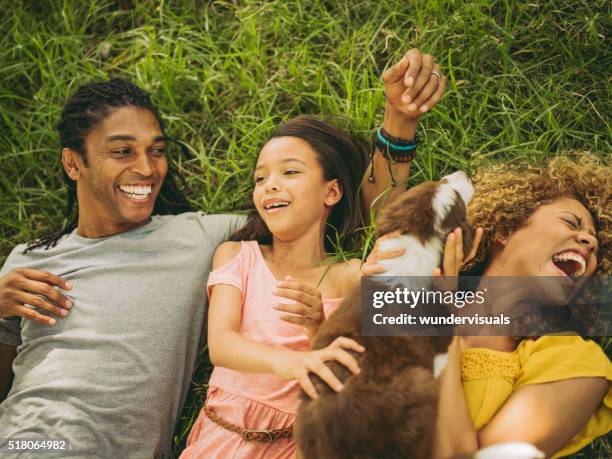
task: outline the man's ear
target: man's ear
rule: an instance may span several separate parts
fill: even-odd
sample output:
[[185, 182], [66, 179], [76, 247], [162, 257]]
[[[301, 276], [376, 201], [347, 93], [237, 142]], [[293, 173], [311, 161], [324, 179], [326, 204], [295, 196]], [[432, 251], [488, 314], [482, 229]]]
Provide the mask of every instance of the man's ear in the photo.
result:
[[70, 148], [62, 148], [62, 163], [65, 170], [69, 178], [75, 181], [80, 177], [81, 171], [83, 164], [80, 155], [74, 150]]
[[338, 203], [341, 199], [343, 194], [341, 188], [337, 179], [334, 179], [328, 183], [325, 197], [325, 201], [324, 201], [327, 206], [333, 206]]

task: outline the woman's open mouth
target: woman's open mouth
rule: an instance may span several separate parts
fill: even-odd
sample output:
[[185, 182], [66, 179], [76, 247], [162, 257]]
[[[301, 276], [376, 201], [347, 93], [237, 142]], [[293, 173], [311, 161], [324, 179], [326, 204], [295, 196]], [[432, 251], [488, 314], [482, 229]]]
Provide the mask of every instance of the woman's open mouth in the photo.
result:
[[566, 251], [552, 256], [552, 261], [556, 268], [564, 275], [574, 278], [581, 276], [586, 272], [586, 261], [583, 256], [574, 251]]

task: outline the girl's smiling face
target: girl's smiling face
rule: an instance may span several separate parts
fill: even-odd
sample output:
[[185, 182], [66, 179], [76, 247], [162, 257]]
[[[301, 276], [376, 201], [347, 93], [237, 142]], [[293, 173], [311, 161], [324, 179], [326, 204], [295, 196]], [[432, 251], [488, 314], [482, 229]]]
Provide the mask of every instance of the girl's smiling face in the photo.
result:
[[273, 235], [283, 240], [289, 240], [303, 233], [315, 225], [324, 230], [323, 226], [333, 206], [341, 199], [342, 195], [337, 179], [325, 180], [322, 168], [315, 150], [304, 139], [286, 136], [271, 139], [263, 148], [259, 155], [254, 175], [255, 184], [253, 194], [253, 201], [259, 214]]
[[561, 198], [539, 207], [522, 226], [507, 237], [499, 237], [485, 275], [538, 276], [568, 276], [575, 277], [593, 274], [597, 267], [597, 255], [598, 243], [593, 219], [589, 211], [576, 199], [568, 198]]

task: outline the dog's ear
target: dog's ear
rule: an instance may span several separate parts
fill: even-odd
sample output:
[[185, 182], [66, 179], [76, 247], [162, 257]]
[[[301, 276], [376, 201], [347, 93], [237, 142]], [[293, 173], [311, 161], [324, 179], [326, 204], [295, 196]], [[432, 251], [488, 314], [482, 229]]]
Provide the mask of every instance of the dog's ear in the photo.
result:
[[432, 205], [436, 190], [436, 182], [425, 182], [408, 190], [386, 206], [383, 211], [377, 223], [377, 236], [379, 237], [394, 231], [398, 231], [403, 234], [410, 234], [418, 238], [423, 244], [430, 239], [434, 232], [435, 213]]
[[458, 227], [462, 227], [462, 223], [463, 225], [466, 220], [467, 216], [466, 206], [458, 192], [454, 190], [454, 196], [453, 203], [447, 213], [442, 220], [440, 225], [440, 229], [445, 232], [449, 232], [453, 230]]
[[467, 256], [471, 252], [474, 239], [475, 231], [473, 227], [469, 225], [467, 221], [464, 221], [461, 226], [462, 231], [463, 249], [463, 253]]
[[447, 234], [458, 227], [462, 229], [462, 237], [464, 254], [468, 254], [471, 250], [474, 236], [474, 229], [467, 223], [467, 213], [466, 206], [461, 196], [455, 190], [455, 199], [452, 207], [445, 217], [440, 226], [443, 233]]

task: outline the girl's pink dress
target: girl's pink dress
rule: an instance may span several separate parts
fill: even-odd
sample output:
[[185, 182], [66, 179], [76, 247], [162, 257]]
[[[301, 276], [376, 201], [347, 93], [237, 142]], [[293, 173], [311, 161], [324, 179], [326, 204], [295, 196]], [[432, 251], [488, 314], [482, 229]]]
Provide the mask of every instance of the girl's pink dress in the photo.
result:
[[[243, 301], [240, 334], [254, 341], [277, 347], [281, 346], [298, 351], [310, 351], [310, 342], [302, 327], [280, 320], [282, 312], [272, 309], [275, 304], [292, 301], [272, 294], [277, 282], [265, 262], [257, 241], [241, 242], [241, 249], [237, 256], [220, 268], [210, 273], [208, 281], [208, 293], [210, 297], [211, 287], [218, 284], [229, 284], [241, 290]], [[299, 403], [299, 384], [295, 381], [286, 381], [273, 374], [246, 373], [216, 366], [209, 381], [207, 404], [212, 411], [223, 419], [243, 428], [256, 429], [279, 429], [292, 425]], [[212, 422], [202, 410], [189, 435], [186, 448], [181, 455], [181, 459], [197, 458], [202, 459], [262, 458], [269, 459], [294, 458], [296, 454], [296, 445], [293, 439], [282, 439], [269, 443], [245, 442], [239, 435], [223, 428]], [[341, 298], [322, 300], [326, 318], [339, 306]]]

